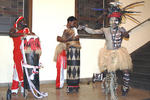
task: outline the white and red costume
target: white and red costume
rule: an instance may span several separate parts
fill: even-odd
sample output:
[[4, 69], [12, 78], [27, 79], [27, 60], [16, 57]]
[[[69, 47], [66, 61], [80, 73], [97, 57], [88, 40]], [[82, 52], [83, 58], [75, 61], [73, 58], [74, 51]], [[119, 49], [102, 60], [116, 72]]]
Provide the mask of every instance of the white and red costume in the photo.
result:
[[[57, 72], [56, 81], [56, 88], [63, 88], [64, 84], [64, 69], [68, 68], [67, 67], [67, 62], [66, 49], [66, 45], [67, 44], [63, 43], [60, 42], [57, 46], [55, 52], [54, 60], [56, 63]], [[57, 35], [62, 37], [64, 30], [67, 29], [66, 25], [65, 25], [61, 28], [59, 28], [61, 29], [57, 31], [59, 31]]]
[[57, 57], [56, 68], [57, 66], [57, 73], [56, 84], [56, 88], [62, 88], [64, 84], [64, 69], [66, 69], [67, 65], [67, 61], [66, 52], [67, 51], [63, 50], [61, 52]]
[[[19, 82], [21, 82], [21, 88], [22, 88], [24, 87], [23, 82], [23, 77], [22, 62], [23, 59], [22, 54], [20, 49], [21, 41], [21, 37], [23, 37], [23, 35], [22, 35], [18, 37], [14, 37], [13, 39], [14, 47], [13, 53], [14, 65], [13, 80], [11, 89], [12, 93], [17, 93], [18, 91], [19, 86]], [[29, 33], [29, 29], [27, 28], [26, 28], [22, 30], [17, 30], [17, 25], [19, 22], [20, 21], [25, 18], [21, 16], [17, 19], [17, 20], [15, 24], [14, 23], [14, 28], [16, 28], [16, 33], [27, 33], [25, 34]], [[21, 92], [23, 92], [22, 90]]]

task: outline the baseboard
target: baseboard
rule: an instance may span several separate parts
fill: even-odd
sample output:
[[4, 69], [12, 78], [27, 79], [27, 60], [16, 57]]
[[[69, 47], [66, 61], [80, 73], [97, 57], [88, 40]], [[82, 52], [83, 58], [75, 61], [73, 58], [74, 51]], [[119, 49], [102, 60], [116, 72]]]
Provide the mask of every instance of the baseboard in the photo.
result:
[[[40, 81], [40, 84], [55, 84], [55, 81], [57, 80], [47, 80], [43, 81]], [[90, 78], [81, 78], [80, 81], [80, 83], [87, 83], [92, 81], [92, 79]], [[10, 87], [12, 83], [0, 83], [0, 87], [8, 87], [8, 84]], [[66, 79], [65, 82], [66, 84]]]

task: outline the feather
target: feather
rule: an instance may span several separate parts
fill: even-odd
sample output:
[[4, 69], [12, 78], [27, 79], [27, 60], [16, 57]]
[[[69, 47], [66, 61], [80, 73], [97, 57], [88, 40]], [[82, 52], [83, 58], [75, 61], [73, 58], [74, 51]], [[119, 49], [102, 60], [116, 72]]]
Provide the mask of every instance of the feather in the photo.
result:
[[128, 5], [121, 9], [123, 10], [123, 11], [129, 7], [140, 3], [144, 3], [144, 1], [139, 1], [141, 2], [136, 2]]
[[139, 21], [133, 17], [127, 14], [124, 16], [126, 16], [132, 19], [132, 20], [137, 22], [140, 23], [140, 21]]

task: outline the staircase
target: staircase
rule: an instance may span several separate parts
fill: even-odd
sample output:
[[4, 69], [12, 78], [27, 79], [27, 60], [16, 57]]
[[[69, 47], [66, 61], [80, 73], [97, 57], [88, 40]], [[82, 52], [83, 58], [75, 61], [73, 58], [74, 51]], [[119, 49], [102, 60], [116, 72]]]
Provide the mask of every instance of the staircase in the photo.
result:
[[132, 53], [131, 56], [133, 64], [133, 70], [130, 75], [130, 86], [136, 88], [144, 89], [146, 90], [150, 90], [150, 41], [148, 42], [144, 45]]
[[[150, 90], [150, 41], [148, 42], [144, 45], [132, 53], [131, 52], [131, 56], [133, 64], [133, 69], [130, 73], [130, 86], [136, 88], [147, 90]], [[121, 84], [122, 84], [122, 71], [117, 71], [118, 83]]]

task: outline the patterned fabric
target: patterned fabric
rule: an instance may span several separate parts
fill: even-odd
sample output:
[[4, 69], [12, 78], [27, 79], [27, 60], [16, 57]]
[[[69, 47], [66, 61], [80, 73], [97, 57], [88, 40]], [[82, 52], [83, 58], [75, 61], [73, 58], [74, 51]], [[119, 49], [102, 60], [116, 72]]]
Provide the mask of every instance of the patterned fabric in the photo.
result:
[[130, 75], [129, 73], [123, 73], [123, 91], [127, 91], [129, 88]]
[[69, 85], [73, 85], [74, 86], [79, 85], [80, 71], [80, 49], [79, 48], [71, 47], [67, 50], [67, 84]]
[[25, 50], [24, 51], [25, 53], [29, 53], [33, 51], [36, 53], [41, 55], [41, 49], [40, 40], [38, 36], [32, 35], [34, 36], [30, 35], [30, 36], [23, 37], [22, 40], [24, 40], [24, 48], [21, 48]]
[[116, 49], [121, 47], [122, 40], [121, 36], [121, 32], [117, 32], [117, 30], [113, 30], [116, 32], [114, 34], [112, 31], [112, 39], [114, 48]]
[[[39, 59], [40, 55], [35, 53], [33, 50], [32, 52], [28, 53], [25, 54], [27, 64], [35, 66], [39, 66]], [[38, 73], [35, 73], [33, 77], [35, 77], [30, 81], [32, 81], [36, 88], [37, 89], [39, 90], [39, 74], [39, 69], [35, 69], [36, 72], [38, 72]], [[24, 70], [24, 88], [26, 89], [30, 89], [28, 81], [26, 76], [25, 69]], [[28, 71], [28, 75], [31, 76], [33, 72], [34, 69], [32, 68], [27, 68]], [[30, 78], [31, 80], [31, 77]]]

